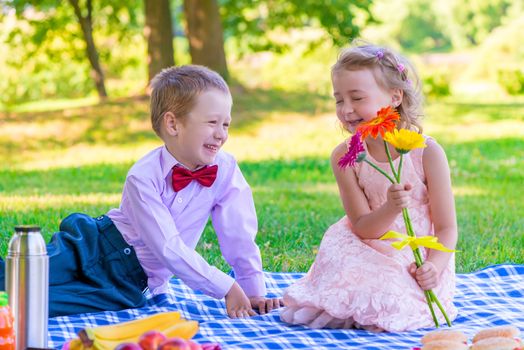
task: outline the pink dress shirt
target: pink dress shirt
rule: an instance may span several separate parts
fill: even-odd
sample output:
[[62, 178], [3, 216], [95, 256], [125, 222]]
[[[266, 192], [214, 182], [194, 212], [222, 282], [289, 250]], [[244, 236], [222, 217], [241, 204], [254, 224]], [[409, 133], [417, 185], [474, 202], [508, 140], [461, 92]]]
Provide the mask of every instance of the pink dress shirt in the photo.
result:
[[251, 191], [233, 156], [222, 151], [218, 153], [215, 161], [218, 166], [217, 178], [211, 187], [203, 187], [197, 181], [193, 181], [178, 193], [174, 191], [171, 182], [172, 167], [180, 163], [162, 146], [152, 151], [134, 164], [128, 173], [124, 187], [120, 208], [110, 210], [107, 214], [112, 220], [127, 242], [134, 247], [139, 261], [148, 277], [148, 286], [153, 295], [168, 292], [168, 281], [174, 274], [191, 288], [202, 292], [215, 298], [221, 298], [225, 296], [234, 282], [233, 278], [208, 263], [195, 249], [210, 216], [217, 235], [221, 251], [225, 259], [233, 268], [236, 280], [248, 296], [264, 296], [266, 292], [259, 249], [255, 242], [257, 230], [257, 219]]

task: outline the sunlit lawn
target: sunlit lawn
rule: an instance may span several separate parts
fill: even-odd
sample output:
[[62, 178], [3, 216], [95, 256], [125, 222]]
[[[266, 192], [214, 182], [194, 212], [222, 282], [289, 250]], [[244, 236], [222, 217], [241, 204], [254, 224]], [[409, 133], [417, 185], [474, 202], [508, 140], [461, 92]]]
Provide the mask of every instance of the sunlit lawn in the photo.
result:
[[[57, 229], [60, 220], [69, 213], [78, 211], [97, 216], [118, 205], [126, 172], [136, 159], [161, 143], [149, 128], [146, 99], [125, 99], [100, 105], [69, 108], [56, 111], [36, 112], [29, 111], [0, 115], [0, 230], [2, 237], [0, 251], [5, 256], [8, 239], [16, 224], [39, 224], [48, 238]], [[345, 137], [336, 122], [330, 97], [270, 90], [236, 91], [232, 131], [226, 149], [237, 156], [246, 177], [253, 188], [259, 219], [260, 230], [257, 241], [261, 248], [265, 270], [276, 271], [305, 271], [312, 262], [324, 231], [343, 215], [328, 159], [331, 149]], [[522, 185], [524, 178], [524, 99], [495, 104], [471, 103], [450, 100], [428, 105], [425, 131], [439, 140], [446, 150], [451, 166], [460, 232], [457, 271], [470, 271], [492, 264], [507, 262], [524, 263], [524, 228], [522, 196]], [[198, 248], [210, 262], [226, 269], [209, 225]]]

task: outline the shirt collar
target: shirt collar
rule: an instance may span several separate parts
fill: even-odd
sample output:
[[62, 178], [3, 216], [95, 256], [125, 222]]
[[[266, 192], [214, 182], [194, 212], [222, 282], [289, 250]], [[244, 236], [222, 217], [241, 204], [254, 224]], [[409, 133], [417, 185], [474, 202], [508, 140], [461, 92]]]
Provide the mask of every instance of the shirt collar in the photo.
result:
[[167, 176], [173, 167], [179, 163], [173, 155], [168, 151], [166, 146], [164, 145], [161, 150], [160, 159], [160, 163], [163, 177], [167, 177]]

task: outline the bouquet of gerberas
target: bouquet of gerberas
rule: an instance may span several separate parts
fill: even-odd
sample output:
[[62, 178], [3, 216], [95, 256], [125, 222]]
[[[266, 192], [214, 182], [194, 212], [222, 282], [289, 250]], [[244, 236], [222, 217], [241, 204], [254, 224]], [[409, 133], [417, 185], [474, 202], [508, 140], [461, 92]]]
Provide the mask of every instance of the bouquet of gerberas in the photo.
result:
[[[398, 112], [391, 107], [386, 107], [377, 112], [377, 117], [368, 122], [362, 124], [357, 128], [357, 132], [350, 139], [347, 153], [339, 160], [338, 165], [342, 168], [353, 166], [358, 162], [365, 162], [381, 173], [392, 183], [400, 183], [403, 159], [403, 155], [414, 149], [426, 147], [423, 136], [415, 131], [404, 129], [396, 130], [396, 121], [401, 120]], [[401, 241], [397, 241], [392, 244], [396, 249], [402, 249], [407, 245], [413, 250], [416, 266], [419, 267], [423, 264], [422, 256], [419, 249], [420, 246], [448, 252], [454, 252], [438, 242], [437, 237], [433, 236], [426, 236], [418, 237], [415, 235], [407, 208], [403, 208], [402, 212], [407, 234], [390, 231], [383, 235], [380, 239], [401, 239]], [[384, 145], [393, 177], [384, 171], [375, 164], [367, 159], [363, 144], [363, 140], [368, 136], [375, 138], [380, 134], [384, 141]], [[424, 293], [433, 319], [436, 327], [440, 327], [432, 303], [436, 304], [444, 316], [448, 325], [452, 325], [444, 309], [436, 296], [432, 290], [426, 290]], [[387, 143], [391, 144], [401, 156], [396, 170]]]

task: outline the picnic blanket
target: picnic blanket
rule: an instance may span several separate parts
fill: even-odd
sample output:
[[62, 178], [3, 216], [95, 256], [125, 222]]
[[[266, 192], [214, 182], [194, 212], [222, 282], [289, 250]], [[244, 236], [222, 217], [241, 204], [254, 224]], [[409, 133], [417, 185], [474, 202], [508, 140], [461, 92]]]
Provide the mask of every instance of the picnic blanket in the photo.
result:
[[[420, 337], [431, 329], [397, 333], [372, 333], [361, 330], [314, 330], [299, 326], [290, 326], [281, 322], [277, 311], [247, 319], [229, 319], [226, 314], [223, 300], [216, 300], [190, 289], [178, 279], [171, 279], [172, 293], [160, 295], [148, 299], [148, 306], [138, 309], [57, 317], [49, 320], [49, 347], [59, 348], [68, 340], [74, 338], [77, 332], [83, 328], [126, 321], [164, 311], [179, 311], [184, 318], [199, 321], [200, 328], [198, 333], [193, 339], [198, 342], [210, 342], [219, 343], [223, 349], [410, 349], [418, 345]], [[461, 330], [471, 339], [476, 332], [483, 328], [499, 325], [512, 324], [524, 332], [524, 265], [503, 264], [491, 266], [472, 273], [457, 275], [457, 288], [455, 302], [460, 314], [453, 324], [453, 329]], [[281, 296], [285, 288], [304, 275], [303, 273], [281, 273], [265, 272], [266, 282], [271, 297]]]

